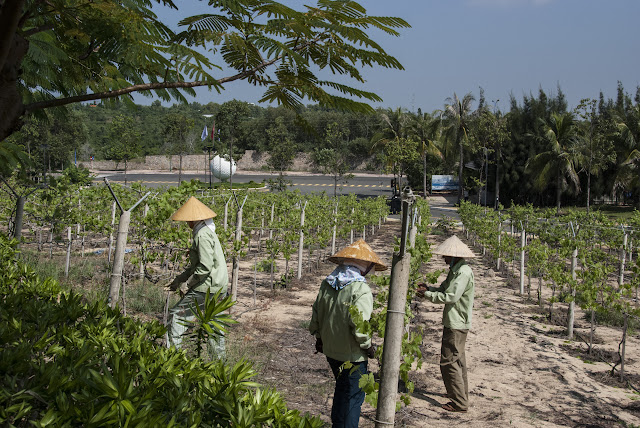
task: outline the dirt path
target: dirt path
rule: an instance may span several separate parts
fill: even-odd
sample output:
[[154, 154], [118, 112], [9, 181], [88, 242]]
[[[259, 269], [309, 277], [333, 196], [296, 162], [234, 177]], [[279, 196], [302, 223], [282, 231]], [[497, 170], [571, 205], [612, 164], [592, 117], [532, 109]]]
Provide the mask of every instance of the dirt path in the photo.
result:
[[[473, 326], [467, 341], [471, 408], [467, 414], [448, 413], [439, 407], [446, 401], [438, 365], [441, 330], [441, 306], [422, 301], [417, 302], [414, 326], [423, 325], [423, 367], [411, 375], [416, 385], [411, 404], [401, 409], [396, 416], [396, 426], [425, 427], [463, 426], [484, 427], [549, 427], [564, 426], [589, 427], [640, 426], [640, 396], [608, 376], [610, 365], [603, 362], [591, 362], [584, 352], [586, 346], [579, 340], [569, 342], [563, 336], [564, 327], [549, 323], [545, 314], [532, 302], [517, 294], [516, 280], [503, 273], [496, 274], [481, 257], [470, 261], [476, 277], [476, 293]], [[232, 358], [243, 356], [255, 361], [261, 384], [277, 388], [291, 407], [320, 416], [329, 423], [334, 381], [324, 356], [314, 353], [314, 340], [306, 330], [319, 283], [336, 265], [321, 262], [318, 270], [295, 281], [285, 290], [270, 291], [267, 274], [251, 275], [241, 278], [237, 314], [240, 321], [230, 335]], [[399, 221], [388, 221], [368, 242], [384, 261], [390, 262], [394, 239], [399, 234]], [[597, 333], [599, 354], [610, 357], [617, 349], [622, 330], [598, 326]], [[626, 370], [638, 386], [640, 362], [638, 358], [639, 338], [636, 331], [628, 340]], [[364, 404], [360, 426], [372, 427], [376, 409]], [[577, 334], [588, 337], [588, 323], [580, 312], [577, 316]], [[439, 258], [424, 266], [425, 271], [445, 268]], [[253, 282], [258, 283], [256, 305], [253, 304]], [[434, 244], [443, 241], [445, 236], [430, 236]], [[556, 304], [558, 315], [565, 311], [564, 305]], [[377, 362], [370, 362], [370, 370], [378, 371]], [[242, 268], [240, 272], [252, 272], [251, 268]]]

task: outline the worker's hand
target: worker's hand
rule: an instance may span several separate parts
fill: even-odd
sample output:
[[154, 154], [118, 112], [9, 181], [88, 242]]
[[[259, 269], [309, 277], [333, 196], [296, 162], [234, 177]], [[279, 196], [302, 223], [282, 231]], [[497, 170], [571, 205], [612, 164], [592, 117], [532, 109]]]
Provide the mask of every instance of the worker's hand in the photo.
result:
[[424, 294], [427, 290], [428, 292], [428, 287], [425, 283], [422, 283], [418, 284], [418, 287], [416, 291], [416, 295], [419, 297], [424, 297]]
[[315, 348], [316, 350], [315, 354], [319, 353], [323, 353], [323, 343], [321, 338], [316, 338]]
[[367, 357], [370, 359], [374, 359], [375, 357], [376, 348], [375, 345], [372, 344], [366, 351]]

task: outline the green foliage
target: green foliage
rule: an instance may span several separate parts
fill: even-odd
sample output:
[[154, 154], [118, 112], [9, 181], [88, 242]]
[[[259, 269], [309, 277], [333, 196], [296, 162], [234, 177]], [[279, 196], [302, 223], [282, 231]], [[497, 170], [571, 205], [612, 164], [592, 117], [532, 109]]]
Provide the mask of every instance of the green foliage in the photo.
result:
[[444, 215], [436, 220], [434, 227], [434, 231], [438, 231], [438, 232], [446, 234], [450, 234], [454, 229], [456, 225], [455, 220], [451, 217]]
[[282, 118], [277, 118], [275, 123], [267, 130], [268, 142], [268, 146], [270, 157], [267, 164], [282, 175], [291, 165], [297, 151], [296, 147], [289, 135]]
[[227, 425], [244, 426], [321, 427], [320, 420], [288, 409], [277, 392], [263, 389], [250, 379], [256, 374], [249, 363], [241, 361], [230, 367], [219, 361], [208, 363], [189, 357], [183, 352], [165, 348], [160, 344], [165, 329], [156, 322], [140, 323], [125, 317], [102, 302], [88, 304], [78, 295], [63, 291], [55, 281], [38, 277], [28, 267], [17, 260], [13, 243], [0, 236], [0, 327], [0, 339], [4, 345], [0, 352], [0, 423], [9, 426], [44, 425], [63, 426], [214, 426]]
[[[539, 277], [538, 302], [542, 306], [542, 287], [544, 283], [553, 289], [553, 294], [548, 300], [550, 306], [559, 301], [568, 302], [575, 300], [589, 315], [594, 311], [599, 322], [621, 325], [625, 315], [639, 316], [639, 312], [632, 300], [638, 291], [638, 264], [631, 266], [631, 274], [626, 273], [624, 282], [618, 285], [620, 264], [619, 256], [625, 233], [634, 234], [637, 230], [617, 225], [601, 212], [570, 211], [561, 217], [556, 216], [554, 210], [534, 210], [532, 206], [514, 206], [507, 210], [518, 228], [524, 228], [530, 238], [526, 245], [526, 275]], [[483, 208], [465, 201], [460, 207], [459, 212], [464, 225], [478, 243], [486, 248], [494, 257], [501, 256], [506, 262], [512, 261], [516, 243], [514, 239], [496, 226], [507, 217], [490, 211], [483, 214]], [[577, 260], [576, 279], [572, 278], [570, 267], [573, 250], [577, 250]], [[632, 220], [632, 225], [637, 226]]]
[[353, 174], [349, 174], [350, 166], [350, 160], [353, 156], [344, 140], [344, 134], [340, 129], [338, 124], [335, 122], [328, 125], [326, 129], [326, 147], [315, 149], [312, 155], [312, 159], [315, 166], [324, 174], [331, 174], [334, 180], [334, 189], [333, 196], [337, 197], [337, 186], [340, 181], [346, 182], [353, 177]]
[[74, 165], [70, 165], [63, 170], [62, 176], [68, 180], [72, 184], [77, 184], [83, 186], [88, 186], [92, 184], [92, 175], [90, 171], [86, 168], [82, 166], [78, 167]]
[[121, 115], [114, 118], [109, 129], [109, 135], [110, 145], [104, 155], [108, 159], [114, 160], [117, 164], [124, 160], [126, 169], [126, 162], [138, 156], [140, 148], [140, 134], [133, 126], [133, 118]]

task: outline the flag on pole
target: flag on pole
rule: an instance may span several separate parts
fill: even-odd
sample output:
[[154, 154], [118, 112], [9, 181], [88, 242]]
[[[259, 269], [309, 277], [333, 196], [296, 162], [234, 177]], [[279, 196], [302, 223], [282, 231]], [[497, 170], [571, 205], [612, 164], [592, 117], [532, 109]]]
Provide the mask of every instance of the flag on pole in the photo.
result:
[[201, 135], [201, 140], [203, 140], [203, 141], [207, 138], [208, 132], [206, 124], [205, 125], [203, 131]]
[[211, 133], [211, 137], [212, 141], [214, 141], [215, 125], [215, 121], [213, 121]]

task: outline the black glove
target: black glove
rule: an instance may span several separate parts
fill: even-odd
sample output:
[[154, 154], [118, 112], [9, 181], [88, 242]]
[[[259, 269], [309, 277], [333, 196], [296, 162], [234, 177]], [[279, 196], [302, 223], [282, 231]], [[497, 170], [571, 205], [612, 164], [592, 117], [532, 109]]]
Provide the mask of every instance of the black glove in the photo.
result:
[[321, 338], [316, 338], [315, 349], [316, 349], [316, 353], [323, 353], [323, 343]]
[[375, 345], [372, 344], [369, 348], [365, 350], [366, 353], [368, 358], [370, 359], [374, 359], [375, 357], [376, 348]]

